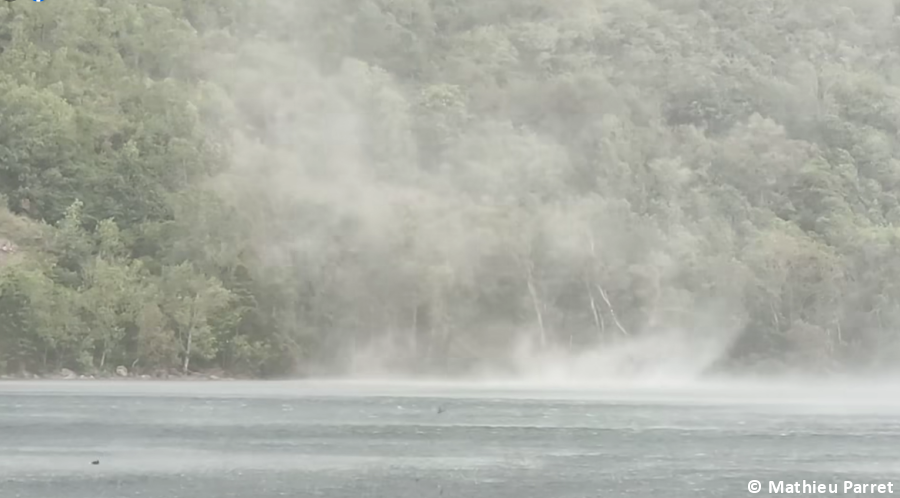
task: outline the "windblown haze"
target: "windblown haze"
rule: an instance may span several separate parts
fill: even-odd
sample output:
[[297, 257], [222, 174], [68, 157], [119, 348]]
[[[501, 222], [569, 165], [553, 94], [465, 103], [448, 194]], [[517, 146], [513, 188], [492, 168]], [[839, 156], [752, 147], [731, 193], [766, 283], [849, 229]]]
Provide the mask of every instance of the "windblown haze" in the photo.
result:
[[132, 373], [156, 376], [202, 371], [253, 377], [344, 376], [438, 377], [462, 376], [589, 381], [617, 379], [689, 381], [709, 375], [891, 373], [900, 354], [900, 199], [899, 25], [892, 0], [722, 0], [447, 0], [153, 0], [14, 2], [0, 10], [0, 269], [0, 372], [97, 374], [125, 366]]

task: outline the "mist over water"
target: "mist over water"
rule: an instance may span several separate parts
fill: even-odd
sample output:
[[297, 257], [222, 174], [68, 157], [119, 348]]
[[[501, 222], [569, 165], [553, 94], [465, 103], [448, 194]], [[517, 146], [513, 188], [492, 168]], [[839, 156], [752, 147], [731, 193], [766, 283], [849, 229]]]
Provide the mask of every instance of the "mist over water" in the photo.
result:
[[[4, 381], [0, 387], [3, 393], [24, 396], [62, 395], [122, 397], [132, 403], [142, 398], [167, 397], [239, 398], [316, 399], [321, 397], [382, 398], [482, 399], [612, 403], [681, 405], [730, 406], [737, 410], [754, 410], [754, 406], [786, 413], [876, 413], [900, 410], [898, 379], [891, 377], [863, 379], [849, 377], [820, 379], [798, 377], [791, 379], [754, 379], [723, 376], [693, 381], [654, 379], [583, 381], [561, 378], [475, 377], [453, 381], [444, 379], [406, 379], [395, 376], [364, 378], [325, 378], [316, 380], [191, 382], [65, 381]], [[52, 418], [63, 415], [48, 413], [39, 416]]]

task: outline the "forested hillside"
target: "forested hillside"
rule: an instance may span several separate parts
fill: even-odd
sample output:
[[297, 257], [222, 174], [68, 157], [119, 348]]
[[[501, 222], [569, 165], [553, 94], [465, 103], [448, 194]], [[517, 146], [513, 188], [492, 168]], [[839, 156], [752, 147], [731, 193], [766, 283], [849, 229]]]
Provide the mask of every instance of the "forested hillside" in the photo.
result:
[[454, 374], [478, 368], [519, 369], [547, 355], [577, 362], [597, 375], [628, 373], [679, 358], [699, 373], [708, 368], [823, 371], [888, 368], [900, 359], [900, 28], [892, 0], [128, 0], [49, 0], [5, 3], [0, 12], [0, 373], [110, 372], [120, 365], [142, 374], [220, 369], [234, 375], [283, 376], [383, 369], [421, 374]]

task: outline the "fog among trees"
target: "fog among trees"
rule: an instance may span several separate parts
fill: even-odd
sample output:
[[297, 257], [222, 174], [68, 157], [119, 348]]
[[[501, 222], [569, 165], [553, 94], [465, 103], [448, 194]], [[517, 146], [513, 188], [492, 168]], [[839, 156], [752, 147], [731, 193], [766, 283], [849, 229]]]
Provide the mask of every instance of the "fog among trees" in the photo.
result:
[[351, 374], [455, 375], [475, 372], [526, 373], [559, 366], [586, 378], [676, 373], [881, 371], [900, 361], [900, 15], [900, 3], [887, 0], [52, 0], [5, 3], [0, 16], [0, 373], [112, 372], [120, 365], [140, 375], [212, 371], [255, 377]]

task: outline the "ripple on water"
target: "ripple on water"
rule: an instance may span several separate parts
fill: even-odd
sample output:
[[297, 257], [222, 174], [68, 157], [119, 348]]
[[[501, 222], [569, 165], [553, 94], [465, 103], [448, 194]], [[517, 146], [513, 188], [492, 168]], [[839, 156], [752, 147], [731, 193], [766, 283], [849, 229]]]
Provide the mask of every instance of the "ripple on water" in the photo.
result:
[[[276, 471], [333, 472], [383, 471], [392, 468], [427, 470], [470, 470], [495, 467], [518, 467], [537, 468], [541, 462], [531, 458], [509, 458], [501, 456], [442, 456], [332, 455], [295, 453], [288, 455], [246, 452], [232, 452], [224, 455], [220, 452], [189, 450], [155, 450], [147, 454], [127, 448], [96, 447], [79, 449], [73, 456], [72, 449], [58, 448], [50, 452], [45, 448], [26, 448], [13, 458], [0, 459], [0, 475], [10, 478], [19, 477], [32, 478], [40, 474], [95, 476], [108, 476], [112, 474], [178, 474], [196, 472]], [[100, 465], [92, 466], [90, 461], [99, 457]]]

